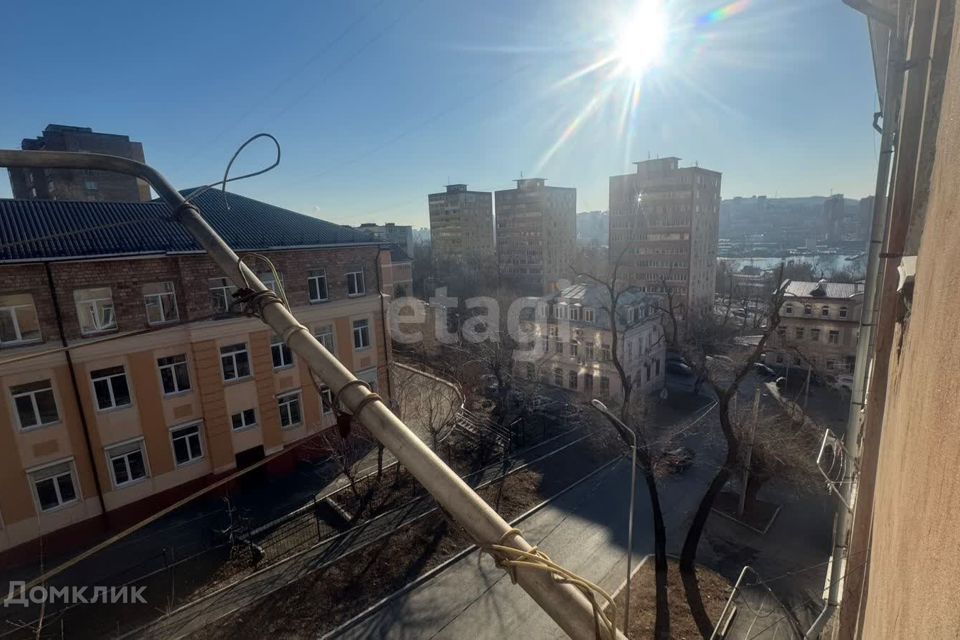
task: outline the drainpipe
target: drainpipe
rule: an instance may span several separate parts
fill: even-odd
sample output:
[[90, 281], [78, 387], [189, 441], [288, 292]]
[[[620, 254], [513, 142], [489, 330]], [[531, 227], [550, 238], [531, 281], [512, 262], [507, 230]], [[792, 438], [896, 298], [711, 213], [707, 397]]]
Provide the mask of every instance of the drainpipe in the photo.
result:
[[382, 278], [380, 260], [380, 256], [385, 248], [379, 245], [377, 252], [376, 260], [376, 272], [378, 293], [380, 302], [381, 322], [381, 334], [384, 351], [387, 391], [389, 397], [393, 400], [392, 377], [389, 364], [390, 358], [388, 351], [388, 347], [386, 331], [386, 326], [387, 322], [385, 310], [384, 294], [382, 288]]
[[47, 278], [48, 287], [52, 301], [60, 339], [63, 348], [70, 377], [71, 384], [80, 419], [86, 449], [103, 517], [107, 520], [107, 512], [90, 436], [88, 423], [84, 409], [70, 350], [66, 339], [61, 312], [57, 295], [55, 290], [53, 276], [49, 262], [43, 262]]
[[[844, 447], [843, 476], [837, 491], [836, 515], [833, 534], [834, 542], [827, 597], [823, 609], [804, 636], [805, 640], [818, 639], [824, 628], [840, 605], [840, 590], [844, 577], [858, 484], [858, 476], [867, 394], [872, 368], [872, 358], [876, 338], [875, 325], [879, 315], [877, 305], [879, 288], [883, 270], [881, 252], [885, 239], [890, 216], [887, 194], [889, 188], [891, 164], [897, 146], [899, 110], [904, 81], [905, 51], [894, 21], [889, 37], [884, 98], [881, 107], [883, 114], [873, 216], [859, 329], [859, 335]], [[889, 27], [889, 19], [881, 19], [874, 15], [875, 6], [868, 3], [843, 0], [844, 3]]]

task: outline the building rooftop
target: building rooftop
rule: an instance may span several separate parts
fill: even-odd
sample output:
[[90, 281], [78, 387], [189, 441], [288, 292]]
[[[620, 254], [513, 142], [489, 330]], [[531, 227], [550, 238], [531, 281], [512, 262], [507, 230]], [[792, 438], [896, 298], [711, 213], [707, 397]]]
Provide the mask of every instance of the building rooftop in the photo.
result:
[[819, 282], [803, 281], [790, 281], [785, 291], [787, 296], [841, 299], [847, 299], [858, 293], [863, 293], [863, 286], [856, 283], [841, 283], [829, 282], [825, 280], [820, 280]]
[[[609, 317], [605, 309], [610, 306], [610, 296], [606, 287], [592, 282], [572, 284], [562, 289], [556, 294], [546, 297], [547, 301], [554, 302], [561, 301], [586, 308], [594, 308], [596, 315], [594, 325], [605, 327], [609, 326]], [[651, 307], [660, 305], [663, 297], [656, 294], [644, 292], [638, 287], [629, 287], [620, 296], [618, 306], [620, 321], [628, 325], [625, 310], [632, 306], [642, 306]], [[577, 320], [570, 323], [577, 324]]]
[[[171, 218], [171, 209], [164, 202], [90, 202], [0, 199], [0, 262], [30, 261], [129, 255], [192, 252], [203, 250], [184, 229]], [[346, 244], [379, 244], [368, 234], [232, 193], [225, 194], [220, 189], [210, 189], [193, 200], [204, 218], [233, 250], [243, 251]], [[184, 190], [184, 196], [193, 190]]]

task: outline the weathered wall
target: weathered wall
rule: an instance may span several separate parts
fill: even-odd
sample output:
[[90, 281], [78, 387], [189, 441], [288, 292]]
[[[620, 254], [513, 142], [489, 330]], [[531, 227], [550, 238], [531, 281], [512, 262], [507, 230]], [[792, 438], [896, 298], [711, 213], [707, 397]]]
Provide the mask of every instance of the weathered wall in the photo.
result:
[[902, 349], [893, 351], [875, 494], [868, 596], [861, 638], [955, 638], [960, 624], [960, 609], [957, 605], [957, 577], [960, 573], [960, 399], [960, 377], [956, 369], [960, 356], [960, 223], [960, 89], [960, 39], [954, 40], [944, 98], [929, 203], [920, 247], [912, 312], [905, 323], [899, 324], [894, 346], [902, 340]]

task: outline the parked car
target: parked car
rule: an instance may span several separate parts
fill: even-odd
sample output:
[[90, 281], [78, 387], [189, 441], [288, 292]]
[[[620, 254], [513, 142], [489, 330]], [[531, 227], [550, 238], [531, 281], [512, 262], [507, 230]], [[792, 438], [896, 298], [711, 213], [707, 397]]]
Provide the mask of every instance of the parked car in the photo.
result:
[[674, 473], [682, 472], [689, 468], [692, 464], [694, 459], [694, 454], [693, 450], [687, 447], [677, 447], [677, 448], [664, 452], [660, 462], [665, 466], [667, 471]]
[[771, 367], [759, 362], [753, 364], [754, 372], [763, 377], [771, 379], [776, 378], [776, 373]]
[[785, 389], [786, 383], [786, 378], [782, 376], [776, 378], [775, 383], [776, 387], [781, 390]]
[[667, 360], [665, 369], [667, 373], [675, 375], [686, 376], [693, 376], [693, 371], [689, 366], [683, 362], [678, 360]]
[[851, 393], [853, 388], [853, 376], [849, 374], [841, 374], [836, 376], [827, 376], [825, 380], [827, 385], [836, 390]]

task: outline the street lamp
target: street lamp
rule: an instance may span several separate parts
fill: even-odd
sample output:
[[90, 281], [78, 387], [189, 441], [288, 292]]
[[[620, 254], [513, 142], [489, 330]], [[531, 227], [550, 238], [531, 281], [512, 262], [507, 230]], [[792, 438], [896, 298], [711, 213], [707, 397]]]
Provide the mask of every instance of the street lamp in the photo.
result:
[[591, 400], [592, 406], [611, 422], [622, 438], [628, 435], [632, 442], [632, 455], [628, 525], [626, 590], [624, 620], [624, 634], [629, 633], [630, 600], [631, 590], [633, 538], [633, 529], [635, 500], [637, 453], [637, 442], [636, 433], [609, 411], [605, 404], [598, 399]]

